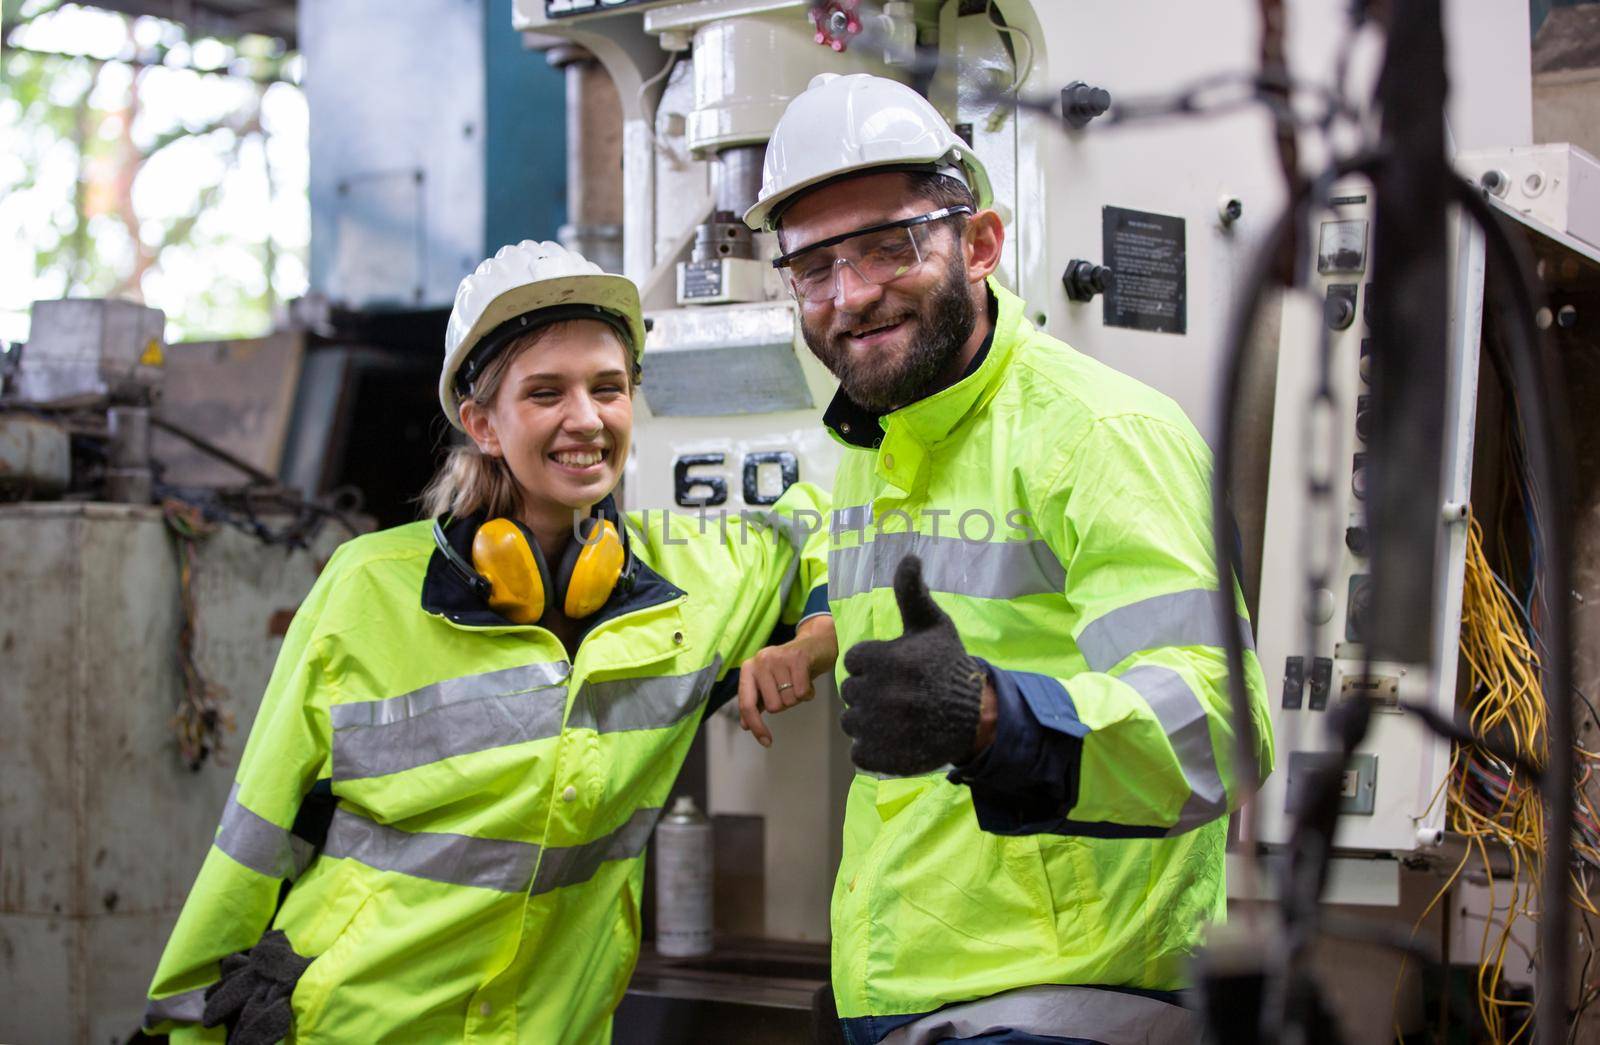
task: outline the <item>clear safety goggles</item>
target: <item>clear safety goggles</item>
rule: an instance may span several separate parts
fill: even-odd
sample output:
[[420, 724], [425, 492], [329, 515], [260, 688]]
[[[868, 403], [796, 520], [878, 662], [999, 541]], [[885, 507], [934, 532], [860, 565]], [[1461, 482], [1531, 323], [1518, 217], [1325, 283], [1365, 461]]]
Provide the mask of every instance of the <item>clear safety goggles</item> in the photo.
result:
[[837, 298], [839, 274], [842, 268], [849, 267], [864, 282], [874, 285], [885, 284], [910, 272], [929, 256], [928, 244], [932, 234], [931, 224], [958, 214], [973, 214], [971, 206], [957, 205], [917, 216], [853, 231], [823, 240], [774, 259], [773, 267], [787, 271], [788, 281], [797, 300], [812, 305]]

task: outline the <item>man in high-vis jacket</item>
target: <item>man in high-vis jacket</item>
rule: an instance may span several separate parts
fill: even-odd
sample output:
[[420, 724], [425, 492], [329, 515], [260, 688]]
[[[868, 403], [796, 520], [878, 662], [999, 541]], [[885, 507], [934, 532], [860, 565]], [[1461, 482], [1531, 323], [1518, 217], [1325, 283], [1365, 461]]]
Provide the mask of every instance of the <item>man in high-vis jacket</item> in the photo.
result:
[[[1208, 448], [1173, 401], [1037, 330], [1024, 303], [993, 279], [1005, 238], [983, 165], [926, 100], [904, 85], [871, 76], [821, 76], [787, 108], [769, 144], [759, 202], [744, 216], [751, 228], [775, 230], [808, 345], [841, 381], [823, 422], [843, 448], [833, 499], [828, 594], [844, 656], [839, 677], [856, 767], [832, 907], [832, 976], [838, 1011], [851, 1043], [933, 1041], [1171, 1043], [1199, 1040], [1199, 1014], [1184, 1006], [1187, 966], [1208, 923], [1223, 917], [1226, 820], [1250, 784], [1236, 772], [1224, 653], [1214, 594]], [[1253, 750], [1264, 775], [1274, 757], [1261, 673], [1235, 589], [1245, 643]], [[754, 700], [742, 705], [745, 726], [767, 740]]]

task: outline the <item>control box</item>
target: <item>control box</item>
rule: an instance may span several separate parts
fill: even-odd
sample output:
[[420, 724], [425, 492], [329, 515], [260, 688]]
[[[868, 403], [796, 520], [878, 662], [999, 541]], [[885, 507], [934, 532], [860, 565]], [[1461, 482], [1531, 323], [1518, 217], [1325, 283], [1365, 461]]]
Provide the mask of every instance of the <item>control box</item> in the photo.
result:
[[1481, 234], [1469, 226], [1452, 224], [1452, 275], [1446, 432], [1440, 433], [1444, 468], [1435, 597], [1440, 608], [1429, 663], [1367, 662], [1366, 649], [1373, 614], [1369, 535], [1365, 511], [1373, 416], [1370, 288], [1382, 275], [1371, 270], [1372, 193], [1363, 183], [1336, 188], [1330, 210], [1316, 227], [1316, 273], [1310, 293], [1286, 294], [1281, 328], [1259, 606], [1258, 653], [1268, 683], [1278, 764], [1257, 797], [1260, 840], [1270, 845], [1288, 842], [1306, 778], [1336, 756], [1326, 725], [1330, 711], [1346, 701], [1367, 700], [1374, 710], [1367, 738], [1346, 766], [1336, 846], [1344, 850], [1405, 854], [1441, 841], [1446, 813], [1442, 784], [1449, 767], [1450, 743], [1431, 734], [1402, 705], [1424, 703], [1449, 716], [1454, 703], [1484, 270]]

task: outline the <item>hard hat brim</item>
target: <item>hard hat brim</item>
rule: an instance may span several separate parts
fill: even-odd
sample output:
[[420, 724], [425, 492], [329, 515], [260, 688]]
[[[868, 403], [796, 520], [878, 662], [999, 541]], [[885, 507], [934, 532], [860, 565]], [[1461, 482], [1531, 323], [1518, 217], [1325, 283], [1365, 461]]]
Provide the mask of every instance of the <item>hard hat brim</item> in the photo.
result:
[[866, 162], [841, 169], [824, 172], [786, 187], [768, 198], [760, 200], [744, 213], [743, 221], [753, 232], [775, 231], [777, 221], [785, 210], [803, 194], [837, 181], [870, 174], [895, 172], [936, 171], [941, 167], [958, 167], [964, 172], [966, 182], [980, 209], [991, 207], [993, 200], [986, 169], [973, 153], [963, 151], [955, 156], [949, 152], [922, 160], [897, 159], [892, 161]]

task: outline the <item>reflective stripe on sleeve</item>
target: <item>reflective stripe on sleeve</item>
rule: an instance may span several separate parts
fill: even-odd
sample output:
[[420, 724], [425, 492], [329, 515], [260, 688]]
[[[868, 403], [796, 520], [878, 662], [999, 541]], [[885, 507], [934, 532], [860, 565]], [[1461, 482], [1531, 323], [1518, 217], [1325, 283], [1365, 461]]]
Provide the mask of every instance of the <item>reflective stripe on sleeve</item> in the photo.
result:
[[444, 833], [409, 832], [378, 823], [341, 807], [333, 816], [324, 850], [328, 857], [352, 859], [369, 867], [452, 884], [481, 887], [506, 892], [522, 892], [530, 881], [540, 847], [527, 843]]
[[585, 683], [575, 700], [568, 722], [568, 728], [593, 730], [604, 733], [665, 728], [678, 722], [702, 705], [720, 671], [721, 659], [718, 655], [710, 665], [684, 675], [631, 678]]
[[570, 847], [546, 849], [530, 892], [535, 895], [590, 880], [603, 863], [636, 857], [643, 852], [660, 812], [661, 808], [640, 808], [621, 826], [609, 834], [593, 841]]
[[1204, 1037], [1204, 1021], [1198, 1012], [1142, 994], [1075, 986], [1045, 986], [1020, 989], [948, 1007], [897, 1028], [881, 1039], [881, 1045], [933, 1045], [938, 1042], [978, 1038], [1007, 1031], [1057, 1036], [1109, 1045], [1191, 1045]]
[[1205, 707], [1180, 673], [1165, 667], [1148, 665], [1134, 667], [1116, 677], [1138, 692], [1154, 712], [1176, 755], [1191, 792], [1180, 812], [1177, 824], [1168, 834], [1180, 834], [1227, 814], [1227, 795], [1217, 765]]
[[294, 836], [289, 830], [276, 825], [244, 806], [237, 798], [239, 786], [236, 781], [228, 797], [214, 842], [217, 848], [242, 865], [265, 876], [279, 879], [296, 877], [306, 866], [315, 853], [309, 842]]
[[922, 559], [924, 580], [929, 590], [972, 597], [1006, 599], [1039, 594], [1060, 594], [1065, 586], [1065, 571], [1046, 541], [982, 542], [916, 533], [880, 533], [873, 541], [853, 547], [829, 550], [829, 597], [836, 602], [870, 590], [892, 587], [896, 566], [906, 554], [916, 554]]
[[[1137, 652], [1164, 647], [1223, 646], [1224, 640], [1214, 605], [1215, 592], [1205, 589], [1193, 589], [1151, 597], [1113, 610], [1089, 623], [1078, 636], [1077, 644], [1092, 671], [1106, 672]], [[1239, 617], [1238, 624], [1245, 649], [1254, 649], [1249, 620]]]
[[335, 781], [367, 778], [403, 771], [452, 757], [558, 735], [565, 708], [565, 683], [570, 667], [565, 661], [530, 665], [443, 681], [394, 698], [333, 705], [329, 712], [334, 731], [332, 776]]
[[150, 1030], [163, 1021], [198, 1023], [202, 1019], [205, 1003], [205, 993], [210, 984], [181, 993], [149, 1000], [144, 1013], [144, 1027]]

